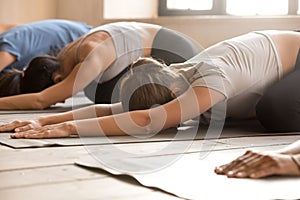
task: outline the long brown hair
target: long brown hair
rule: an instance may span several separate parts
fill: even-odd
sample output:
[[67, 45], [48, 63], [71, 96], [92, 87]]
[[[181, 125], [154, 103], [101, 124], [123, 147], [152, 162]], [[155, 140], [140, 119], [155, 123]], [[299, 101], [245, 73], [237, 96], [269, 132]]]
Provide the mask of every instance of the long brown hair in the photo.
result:
[[0, 97], [4, 97], [9, 96], [20, 94], [20, 83], [21, 77], [22, 72], [18, 70], [14, 69], [10, 69], [3, 72], [0, 72]]
[[59, 71], [60, 70], [60, 66], [58, 61], [57, 61], [56, 57], [44, 55], [45, 56], [40, 56], [33, 59], [31, 61], [28, 66], [24, 71], [24, 75], [21, 80], [20, 85], [20, 92], [23, 93], [32, 93], [39, 92], [55, 84], [55, 83], [53, 79], [53, 75], [54, 73]]
[[47, 56], [40, 56], [35, 58], [30, 62], [28, 66], [24, 71], [24, 77], [21, 71], [14, 69], [8, 69], [0, 73], [0, 97], [3, 97], [15, 95], [29, 93], [39, 92], [55, 84], [53, 80], [53, 73], [60, 71], [60, 66], [55, 57]]

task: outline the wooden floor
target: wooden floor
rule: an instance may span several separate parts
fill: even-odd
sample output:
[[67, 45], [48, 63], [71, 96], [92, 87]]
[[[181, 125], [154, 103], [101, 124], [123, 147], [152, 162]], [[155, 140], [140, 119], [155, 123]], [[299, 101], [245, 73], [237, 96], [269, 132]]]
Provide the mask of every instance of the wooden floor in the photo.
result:
[[[43, 200], [70, 199], [74, 200], [79, 199], [114, 199], [130, 200], [135, 199], [139, 200], [156, 199], [164, 200], [173, 199], [180, 199], [172, 195], [157, 189], [143, 187], [135, 180], [127, 176], [114, 176], [102, 170], [91, 170], [74, 164], [77, 160], [89, 154], [84, 146], [70, 146], [35, 148], [25, 148], [15, 149], [1, 144], [0, 149], [0, 200]], [[251, 139], [243, 139], [246, 137], [237, 137], [210, 141], [218, 143], [218, 147], [215, 151], [225, 151], [229, 149], [241, 149], [242, 153], [247, 147], [255, 147], [254, 143], [259, 147], [265, 147], [269, 149], [273, 149], [280, 148], [298, 139], [292, 136], [270, 137], [265, 137], [257, 136], [261, 138], [261, 142], [252, 142], [257, 137], [251, 137]], [[136, 151], [150, 151], [170, 141], [164, 141], [162, 142], [153, 142], [122, 144], [118, 144], [129, 149], [133, 149]], [[0, 121], [10, 121], [16, 119], [25, 119], [47, 114], [47, 113], [24, 113], [18, 114], [1, 114]], [[188, 151], [183, 153], [194, 153], [198, 151], [197, 146], [197, 142], [201, 144], [201, 140], [197, 140]]]
[[15, 150], [1, 146], [0, 160], [1, 164], [0, 177], [0, 193], [1, 199], [6, 200], [31, 199], [29, 200], [52, 199], [176, 199], [175, 197], [160, 191], [143, 187], [133, 180], [127, 177], [114, 177], [103, 171], [92, 171], [74, 165], [74, 163], [79, 157], [86, 153], [83, 147], [51, 148]]

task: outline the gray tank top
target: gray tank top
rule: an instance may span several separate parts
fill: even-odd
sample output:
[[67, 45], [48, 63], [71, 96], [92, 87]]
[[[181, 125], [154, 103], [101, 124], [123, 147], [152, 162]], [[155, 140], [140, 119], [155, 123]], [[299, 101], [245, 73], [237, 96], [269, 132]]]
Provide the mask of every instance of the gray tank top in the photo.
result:
[[[215, 90], [221, 93], [226, 97], [227, 103], [227, 117], [240, 118], [247, 118], [251, 112], [255, 110], [255, 106], [267, 88], [275, 82], [281, 79], [282, 73], [282, 65], [278, 50], [272, 38], [267, 31], [262, 31], [258, 32], [253, 32], [223, 41], [206, 49], [194, 57], [182, 64], [174, 64], [170, 66], [181, 74], [188, 80], [192, 87], [202, 86]], [[209, 118], [208, 112], [204, 115]]]
[[117, 59], [112, 63], [110, 67], [106, 68], [108, 69], [101, 74], [94, 80], [100, 83], [106, 82], [106, 81], [110, 80], [116, 76], [134, 61], [140, 57], [144, 56], [143, 51], [142, 39], [141, 38], [138, 31], [139, 27], [136, 24], [136, 22], [118, 22], [116, 23], [106, 24], [95, 28], [90, 31], [80, 42], [75, 52], [75, 61], [78, 61], [78, 50], [81, 44], [87, 36], [93, 33], [100, 31], [104, 31], [108, 33], [111, 37], [113, 41], [115, 47]]

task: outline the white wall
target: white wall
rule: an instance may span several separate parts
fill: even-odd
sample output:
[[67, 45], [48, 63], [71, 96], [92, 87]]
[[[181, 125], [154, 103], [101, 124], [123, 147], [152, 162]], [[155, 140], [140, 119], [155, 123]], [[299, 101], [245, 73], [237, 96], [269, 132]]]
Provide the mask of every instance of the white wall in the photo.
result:
[[[191, 37], [197, 41], [201, 46], [205, 48], [220, 41], [242, 34], [252, 31], [259, 30], [273, 29], [274, 30], [291, 30], [300, 29], [300, 16], [274, 17], [237, 17], [215, 16], [200, 16], [196, 17], [162, 17], [151, 19], [143, 19], [137, 20], [144, 22], [158, 24], [168, 28], [176, 30], [185, 34]], [[104, 23], [118, 21], [118, 19], [113, 20], [104, 20]], [[136, 22], [136, 19], [131, 20]]]
[[243, 17], [209, 16], [205, 17], [177, 17], [173, 18], [171, 17], [148, 20], [149, 22], [159, 24], [166, 27], [177, 30], [190, 36], [196, 40], [204, 47], [214, 44], [219, 41], [252, 31], [259, 30], [273, 29], [274, 30], [291, 30], [300, 29], [300, 16], [272, 17]]
[[[114, 21], [127, 20], [142, 21], [161, 25], [184, 33], [195, 39], [204, 47], [208, 46], [225, 39], [254, 30], [273, 29], [300, 29], [300, 16], [272, 17], [237, 17], [215, 16], [179, 17], [157, 17], [157, 0], [0, 0], [0, 23], [23, 23], [50, 18], [62, 18], [81, 21], [84, 21], [94, 26]], [[111, 18], [116, 17], [118, 19], [105, 19], [104, 16]], [[140, 16], [137, 18], [132, 18], [135, 11], [135, 16]], [[120, 19], [127, 13], [126, 18]], [[104, 13], [104, 8], [107, 9]]]
[[104, 18], [109, 19], [120, 18], [118, 19], [125, 18], [153, 18], [157, 16], [157, 1], [155, 0], [104, 0]]
[[25, 23], [33, 21], [45, 19], [54, 18], [56, 17], [56, 1], [58, 0], [0, 0], [0, 23]]
[[69, 19], [72, 20], [83, 21], [91, 25], [95, 26], [101, 24], [101, 23], [103, 19], [103, 0], [58, 0], [57, 3], [57, 18]]

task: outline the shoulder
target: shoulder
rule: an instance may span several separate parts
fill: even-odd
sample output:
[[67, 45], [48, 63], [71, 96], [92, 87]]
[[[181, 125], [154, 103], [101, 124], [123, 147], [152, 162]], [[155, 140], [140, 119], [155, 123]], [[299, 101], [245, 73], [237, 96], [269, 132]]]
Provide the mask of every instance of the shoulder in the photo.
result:
[[56, 25], [57, 27], [68, 28], [77, 30], [78, 29], [85, 29], [89, 30], [93, 28], [92, 27], [84, 22], [77, 21], [65, 20], [54, 19], [52, 20], [47, 20], [44, 22], [52, 25]]

